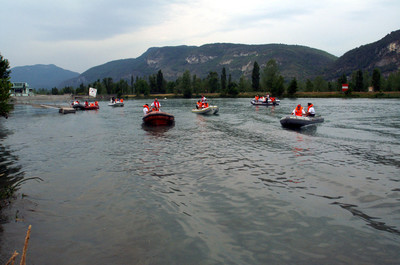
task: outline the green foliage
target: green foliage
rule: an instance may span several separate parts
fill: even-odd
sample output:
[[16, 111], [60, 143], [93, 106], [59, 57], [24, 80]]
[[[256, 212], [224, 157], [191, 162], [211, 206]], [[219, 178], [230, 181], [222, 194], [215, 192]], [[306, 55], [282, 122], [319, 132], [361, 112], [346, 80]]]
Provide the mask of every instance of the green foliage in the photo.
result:
[[7, 59], [3, 58], [3, 57], [0, 53], [0, 115], [7, 118], [8, 116], [9, 111], [11, 110], [11, 106], [8, 102], [10, 97], [10, 93], [9, 92], [11, 88], [10, 76], [9, 63]]
[[144, 79], [141, 78], [136, 80], [135, 87], [136, 95], [138, 95], [142, 94], [146, 96], [150, 94], [150, 88], [148, 84]]
[[284, 78], [279, 73], [279, 68], [277, 63], [274, 59], [270, 59], [267, 63], [265, 69], [264, 67], [263, 73], [261, 79], [262, 85], [261, 87], [266, 90], [271, 92], [272, 96], [279, 96], [283, 95], [285, 91], [284, 86]]
[[156, 89], [157, 93], [165, 93], [166, 91], [166, 81], [163, 76], [163, 74], [161, 70], [159, 70], [157, 74], [156, 85]]
[[246, 79], [245, 76], [242, 75], [239, 80], [238, 87], [239, 92], [248, 92], [252, 91], [252, 86], [249, 80]]
[[278, 97], [282, 96], [285, 92], [284, 84], [284, 80], [283, 76], [280, 75], [274, 82], [273, 87], [271, 90], [271, 93], [273, 97], [278, 96]]
[[106, 89], [107, 94], [112, 94], [113, 92], [113, 79], [110, 77], [106, 77], [108, 78], [103, 78], [102, 83]]
[[209, 72], [209, 73], [206, 80], [207, 80], [206, 83], [207, 91], [205, 92], [214, 93], [215, 93], [219, 91], [219, 80], [217, 72]]
[[192, 95], [191, 80], [190, 72], [188, 70], [186, 71], [185, 71], [182, 77], [182, 82], [180, 84], [182, 88], [184, 98], [191, 98]]
[[257, 62], [255, 61], [253, 66], [252, 75], [252, 87], [253, 91], [257, 91], [256, 92], [260, 90], [260, 68]]
[[222, 93], [225, 93], [227, 88], [227, 78], [226, 71], [225, 67], [223, 67], [221, 75], [221, 89]]
[[309, 79], [307, 79], [306, 82], [305, 88], [305, 92], [313, 92], [314, 88], [313, 82]]
[[400, 71], [395, 72], [397, 73], [393, 73], [388, 76], [385, 88], [386, 91], [400, 91]]
[[318, 92], [324, 92], [328, 91], [328, 83], [324, 80], [322, 76], [318, 76], [314, 79], [313, 84], [313, 91]]
[[375, 68], [373, 71], [372, 78], [372, 85], [374, 89], [374, 91], [378, 92], [379, 91], [381, 90], [381, 74], [379, 69]]
[[339, 79], [338, 77], [337, 84], [337, 91], [341, 91], [342, 89], [342, 85], [344, 84], [348, 84], [347, 78], [345, 74], [343, 74]]
[[277, 80], [279, 77], [279, 71], [277, 63], [274, 59], [270, 59], [267, 63], [265, 69], [264, 67], [263, 73], [261, 79], [262, 84], [262, 88], [268, 91], [272, 91], [274, 88], [274, 83], [278, 81]]
[[238, 85], [234, 82], [232, 81], [232, 77], [230, 73], [229, 75], [227, 91], [227, 94], [228, 96], [237, 97], [237, 96], [239, 93]]
[[297, 91], [298, 86], [296, 78], [293, 78], [290, 83], [288, 87], [287, 92], [289, 96], [293, 96]]
[[362, 91], [366, 91], [364, 89], [364, 81], [363, 74], [360, 68], [356, 73], [355, 76], [355, 80], [354, 91], [358, 91], [358, 92]]
[[58, 89], [55, 87], [53, 89], [52, 87], [51, 94], [54, 95], [58, 95], [59, 93]]

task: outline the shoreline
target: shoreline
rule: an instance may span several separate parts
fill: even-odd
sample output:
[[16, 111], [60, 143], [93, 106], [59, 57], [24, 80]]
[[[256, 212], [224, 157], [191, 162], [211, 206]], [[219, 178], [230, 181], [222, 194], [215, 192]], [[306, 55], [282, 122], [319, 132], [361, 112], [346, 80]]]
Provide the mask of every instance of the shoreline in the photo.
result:
[[[282, 95], [281, 99], [286, 98], [400, 98], [400, 91], [380, 92], [352, 92], [351, 94], [347, 94], [335, 91], [337, 92], [299, 92], [293, 95], [288, 95], [286, 94]], [[67, 94], [65, 95], [45, 95], [23, 96], [16, 96], [10, 97], [10, 103], [14, 104], [36, 102], [34, 101], [68, 102], [75, 99], [83, 99], [87, 96]], [[146, 96], [142, 95], [123, 95], [122, 98], [127, 99], [149, 99], [158, 97], [159, 98], [183, 98], [183, 95], [167, 94], [150, 94]], [[236, 96], [238, 98], [253, 98], [257, 95], [262, 95], [267, 92], [243, 92]], [[99, 101], [108, 100], [113, 95], [99, 95], [95, 98], [90, 97], [90, 100], [95, 100]], [[220, 95], [220, 93], [204, 93], [205, 96], [209, 98], [225, 98]], [[200, 97], [200, 94], [193, 94], [191, 99]]]

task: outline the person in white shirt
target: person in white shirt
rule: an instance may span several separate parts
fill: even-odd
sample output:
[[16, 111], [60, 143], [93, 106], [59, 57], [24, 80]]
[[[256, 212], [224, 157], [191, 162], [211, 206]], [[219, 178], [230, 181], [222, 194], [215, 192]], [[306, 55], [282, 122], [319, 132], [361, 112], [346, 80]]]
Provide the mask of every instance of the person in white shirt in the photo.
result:
[[315, 111], [314, 107], [312, 103], [308, 103], [308, 110], [307, 108], [306, 116], [314, 117], [315, 115]]
[[149, 112], [149, 108], [148, 104], [146, 104], [142, 107], [144, 107], [143, 110], [144, 115], [148, 114]]
[[201, 95], [201, 102], [204, 103], [207, 101], [206, 97], [203, 95]]
[[161, 106], [161, 105], [157, 98], [155, 98], [154, 102], [151, 104], [152, 110], [159, 111], [159, 110]]

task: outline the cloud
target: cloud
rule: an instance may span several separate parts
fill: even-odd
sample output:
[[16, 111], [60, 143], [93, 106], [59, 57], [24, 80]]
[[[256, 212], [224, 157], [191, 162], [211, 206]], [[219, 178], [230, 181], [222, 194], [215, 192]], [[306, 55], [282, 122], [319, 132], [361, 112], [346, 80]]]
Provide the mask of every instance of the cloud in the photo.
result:
[[156, 47], [180, 45], [194, 45], [198, 46], [209, 43], [224, 42], [251, 44], [283, 43], [303, 45], [324, 50], [339, 56], [353, 48], [379, 40], [393, 30], [398, 30], [400, 6], [399, 0], [327, 0], [323, 1], [309, 0], [248, 0], [244, 1], [210, 0], [150, 0], [146, 1], [130, 0], [71, 0], [67, 1], [47, 0], [14, 0], [2, 3], [2, 10], [8, 10], [0, 15], [0, 24], [7, 27], [1, 27], [0, 52], [9, 59], [12, 66], [40, 63], [53, 63], [61, 67], [81, 72], [93, 66], [112, 60], [138, 57], [150, 47]]

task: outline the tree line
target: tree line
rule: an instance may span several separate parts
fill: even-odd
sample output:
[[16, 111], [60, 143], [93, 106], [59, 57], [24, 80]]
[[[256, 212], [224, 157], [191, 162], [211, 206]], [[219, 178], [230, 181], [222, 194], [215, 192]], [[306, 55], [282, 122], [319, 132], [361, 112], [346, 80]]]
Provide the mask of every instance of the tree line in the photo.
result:
[[108, 77], [94, 82], [87, 85], [82, 84], [75, 89], [72, 87], [65, 87], [62, 89], [53, 88], [51, 91], [44, 89], [34, 91], [39, 94], [71, 94], [84, 95], [88, 94], [89, 87], [93, 87], [97, 89], [99, 95], [117, 95], [117, 97], [121, 97], [125, 95], [142, 95], [147, 96], [151, 94], [169, 94], [182, 95], [187, 98], [204, 93], [216, 93], [223, 97], [236, 97], [239, 93], [248, 92], [252, 92], [269, 93], [273, 96], [292, 96], [299, 92], [330, 92], [341, 91], [342, 84], [349, 84], [349, 89], [347, 93], [356, 92], [367, 92], [369, 87], [373, 87], [375, 91], [400, 91], [400, 70], [396, 73], [391, 74], [386, 78], [382, 76], [379, 69], [374, 69], [371, 76], [369, 72], [360, 70], [353, 72], [350, 76], [343, 75], [336, 80], [327, 81], [322, 76], [318, 76], [313, 79], [299, 80], [295, 78], [287, 80], [281, 75], [278, 64], [273, 58], [266, 63], [262, 70], [256, 60], [254, 63], [251, 78], [241, 76], [239, 80], [234, 81], [224, 66], [220, 74], [211, 70], [205, 78], [201, 78], [186, 71], [174, 81], [166, 81], [161, 70], [154, 74], [147, 77], [135, 77], [131, 76], [130, 80], [122, 79], [116, 82], [112, 78]]

